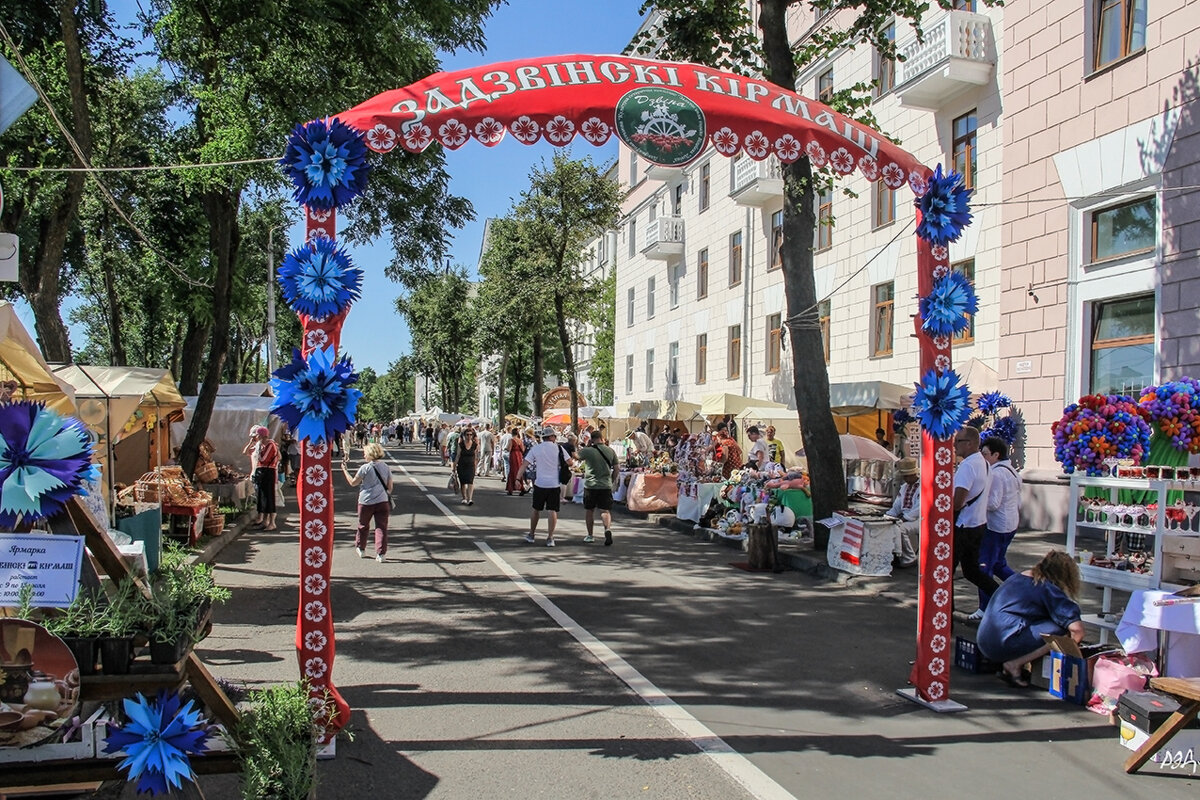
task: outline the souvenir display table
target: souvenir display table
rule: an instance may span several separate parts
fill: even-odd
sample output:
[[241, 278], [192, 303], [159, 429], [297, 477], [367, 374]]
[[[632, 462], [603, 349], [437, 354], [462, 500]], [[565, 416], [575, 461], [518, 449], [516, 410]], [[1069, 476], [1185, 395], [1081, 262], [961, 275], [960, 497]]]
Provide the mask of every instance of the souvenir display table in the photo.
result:
[[1164, 655], [1163, 674], [1167, 677], [1192, 677], [1200, 675], [1200, 602], [1177, 602], [1167, 605], [1156, 605], [1156, 602], [1171, 602], [1173, 596], [1169, 591], [1153, 590], [1137, 590], [1132, 592], [1116, 630], [1117, 637], [1127, 653], [1158, 651], [1160, 634], [1162, 634]]
[[830, 531], [827, 549], [827, 561], [830, 566], [855, 575], [878, 576], [887, 576], [891, 574], [895, 552], [898, 548], [898, 527], [891, 521], [880, 518], [852, 517], [835, 514], [828, 526]]
[[254, 503], [255, 499], [255, 490], [252, 478], [247, 478], [231, 483], [222, 483], [206, 484], [204, 488], [213, 494], [220, 505], [243, 508]]
[[721, 488], [723, 484], [719, 482], [682, 481], [678, 483], [677, 518], [697, 523], [705, 516], [714, 500], [718, 497]]
[[800, 489], [772, 489], [771, 494], [774, 499], [775, 504], [789, 508], [793, 511], [797, 519], [806, 518], [811, 518], [813, 514], [812, 498], [807, 491]]

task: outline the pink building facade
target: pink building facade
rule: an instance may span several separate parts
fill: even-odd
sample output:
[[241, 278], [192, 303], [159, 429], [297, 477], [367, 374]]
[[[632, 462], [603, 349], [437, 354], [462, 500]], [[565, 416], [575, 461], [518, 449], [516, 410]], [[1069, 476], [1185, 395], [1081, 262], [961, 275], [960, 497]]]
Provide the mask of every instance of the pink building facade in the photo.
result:
[[999, 361], [1002, 388], [1012, 396], [1024, 419], [1028, 523], [1038, 527], [1059, 528], [1062, 513], [1050, 425], [1062, 415], [1063, 406], [1091, 392], [1133, 394], [1155, 381], [1200, 373], [1200, 131], [1200, 2], [1192, 0], [1090, 0], [1080, 3], [1010, 0], [1005, 5], [1003, 180]]

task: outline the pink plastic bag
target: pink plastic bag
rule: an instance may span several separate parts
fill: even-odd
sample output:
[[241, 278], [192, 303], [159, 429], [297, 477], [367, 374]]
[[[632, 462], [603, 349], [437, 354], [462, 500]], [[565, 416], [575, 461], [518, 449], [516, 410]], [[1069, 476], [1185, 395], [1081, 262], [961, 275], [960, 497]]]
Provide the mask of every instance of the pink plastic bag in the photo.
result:
[[1118, 652], [1101, 654], [1097, 659], [1091, 677], [1092, 694], [1086, 706], [1091, 710], [1102, 715], [1109, 715], [1116, 710], [1121, 695], [1127, 690], [1144, 691], [1149, 679], [1158, 675], [1157, 667], [1152, 659], [1140, 653], [1126, 655]]

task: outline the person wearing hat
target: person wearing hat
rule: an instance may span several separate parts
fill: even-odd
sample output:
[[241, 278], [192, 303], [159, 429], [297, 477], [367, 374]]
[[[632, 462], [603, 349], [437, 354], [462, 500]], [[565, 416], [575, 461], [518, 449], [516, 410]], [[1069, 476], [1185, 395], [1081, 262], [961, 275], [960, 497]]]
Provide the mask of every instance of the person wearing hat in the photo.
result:
[[249, 433], [249, 440], [242, 452], [250, 456], [253, 480], [256, 491], [256, 502], [257, 516], [251, 527], [263, 530], [276, 530], [275, 522], [276, 514], [276, 488], [277, 470], [280, 458], [279, 448], [271, 438], [269, 430], [266, 426], [251, 426]]
[[896, 471], [902, 482], [899, 488], [894, 502], [884, 517], [894, 520], [896, 529], [895, 555], [899, 566], [905, 568], [913, 566], [917, 563], [917, 554], [912, 543], [911, 535], [919, 530], [920, 504], [919, 466], [914, 458], [904, 458], [897, 462]]
[[532, 508], [529, 531], [523, 539], [528, 543], [536, 543], [535, 535], [541, 512], [546, 511], [548, 515], [548, 530], [546, 546], [555, 547], [554, 537], [561, 498], [560, 465], [566, 463], [566, 454], [557, 442], [557, 432], [551, 427], [545, 427], [541, 433], [542, 442], [530, 448], [525, 460], [534, 474], [532, 494]]

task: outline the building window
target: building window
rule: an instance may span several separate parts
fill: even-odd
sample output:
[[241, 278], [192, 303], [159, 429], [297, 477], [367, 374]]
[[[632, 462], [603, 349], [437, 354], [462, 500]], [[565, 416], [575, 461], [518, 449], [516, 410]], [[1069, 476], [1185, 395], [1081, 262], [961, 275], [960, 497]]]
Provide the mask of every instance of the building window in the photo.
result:
[[893, 322], [894, 300], [894, 285], [891, 281], [873, 287], [872, 292], [874, 303], [872, 322], [872, 357], [891, 356], [893, 349]]
[[657, 218], [658, 204], [657, 202], [650, 205], [649, 208], [649, 220], [648, 220], [651, 224], [648, 228], [648, 230], [652, 229], [653, 225]]
[[780, 210], [773, 213], [771, 217], [771, 247], [768, 271], [782, 268], [783, 225], [783, 211]]
[[632, 153], [630, 154], [629, 171], [629, 186], [636, 186], [639, 182], [640, 177], [639, 172], [639, 163], [637, 154]]
[[740, 284], [742, 280], [742, 233], [739, 231], [730, 236], [729, 241], [729, 285], [734, 286]]
[[827, 299], [818, 302], [818, 313], [819, 323], [823, 344], [825, 364], [830, 363], [830, 333], [831, 301]]
[[977, 157], [977, 111], [973, 109], [966, 114], [954, 119], [952, 124], [953, 142], [952, 162], [955, 171], [964, 176], [964, 185], [969, 189], [976, 187]]
[[645, 387], [646, 391], [652, 391], [654, 387], [654, 364], [655, 352], [653, 348], [646, 350], [646, 360]]
[[646, 299], [647, 309], [647, 319], [652, 319], [655, 314], [655, 288], [656, 280], [652, 275], [647, 281], [647, 295]]
[[741, 325], [734, 325], [729, 327], [728, 332], [728, 378], [733, 379], [740, 377], [741, 363]]
[[833, 94], [833, 69], [829, 68], [818, 76], [816, 85], [817, 91], [817, 100], [822, 103], [827, 104], [832, 100]]
[[[876, 85], [876, 96], [881, 96], [891, 91], [895, 84], [895, 60], [884, 56], [881, 52], [876, 54], [876, 73], [875, 77]], [[891, 23], [883, 31], [883, 36], [894, 45], [895, 41], [895, 24]]]
[[706, 383], [707, 369], [707, 333], [698, 334], [696, 341], [696, 383], [701, 384]]
[[682, 200], [684, 188], [682, 181], [674, 186], [672, 196], [672, 216], [678, 217], [681, 214]]
[[1093, 69], [1098, 69], [1144, 49], [1145, 43], [1147, 8], [1147, 0], [1094, 0], [1093, 41]]
[[895, 190], [889, 188], [881, 181], [877, 181], [872, 184], [873, 198], [873, 228], [879, 228], [892, 224], [895, 219], [896, 205]]
[[976, 10], [976, 0], [954, 0], [953, 5], [953, 10], [960, 10], [974, 13]]
[[699, 191], [699, 211], [703, 212], [709, 208], [710, 202], [711, 183], [710, 164], [705, 162], [700, 168]]
[[627, 326], [633, 326], [635, 317], [634, 315], [635, 303], [635, 289], [631, 287], [627, 292]]
[[709, 252], [707, 247], [699, 251], [697, 258], [697, 299], [702, 299], [708, 297], [709, 257]]
[[630, 258], [634, 257], [636, 254], [636, 219], [631, 219], [628, 228], [628, 254]]
[[634, 356], [630, 354], [626, 356], [626, 395], [632, 395], [633, 391], [634, 375]]
[[[974, 288], [975, 276], [975, 263], [973, 258], [951, 264], [952, 271], [962, 275]], [[966, 315], [969, 321], [967, 328], [952, 338], [952, 345], [960, 345], [969, 344], [974, 341], [974, 315]]]
[[766, 371], [771, 374], [780, 371], [781, 357], [781, 339], [782, 333], [780, 312], [767, 317], [766, 326], [767, 333], [766, 350]]
[[1090, 344], [1090, 393], [1139, 395], [1141, 389], [1153, 383], [1155, 359], [1155, 306], [1153, 294], [1149, 294], [1094, 303], [1092, 307], [1092, 332]]
[[1151, 196], [1092, 212], [1091, 217], [1091, 263], [1152, 251], [1156, 242], [1157, 205], [1156, 196]]
[[679, 342], [670, 342], [669, 347], [668, 372], [667, 380], [670, 385], [676, 385], [678, 381]]
[[679, 300], [680, 265], [672, 265], [669, 269], [669, 301], [671, 310], [679, 307]]
[[833, 218], [832, 204], [833, 200], [833, 192], [831, 187], [820, 190], [818, 196], [816, 250], [820, 251], [828, 249], [832, 246]]

